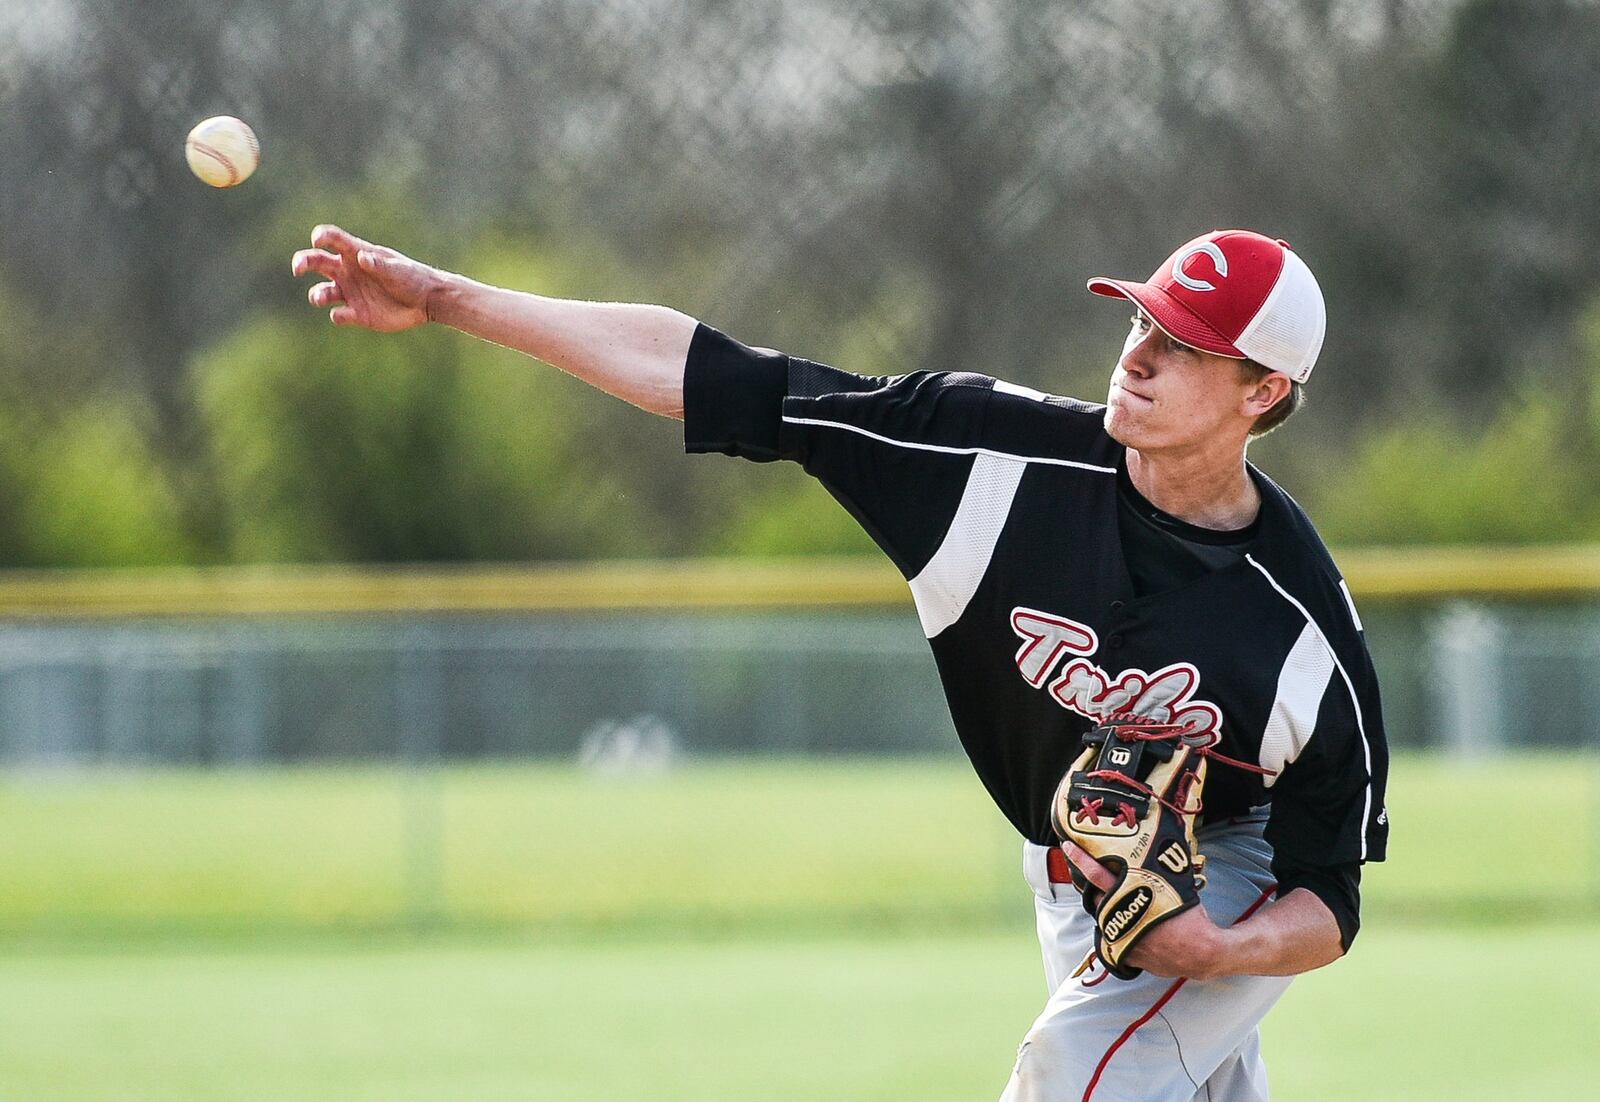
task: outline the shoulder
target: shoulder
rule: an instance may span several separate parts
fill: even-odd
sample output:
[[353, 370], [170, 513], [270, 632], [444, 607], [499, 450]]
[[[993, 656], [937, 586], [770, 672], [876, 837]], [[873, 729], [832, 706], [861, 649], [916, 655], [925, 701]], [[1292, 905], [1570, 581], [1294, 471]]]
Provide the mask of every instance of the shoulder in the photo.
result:
[[1263, 524], [1260, 538], [1251, 553], [1252, 562], [1282, 596], [1300, 606], [1303, 614], [1312, 618], [1334, 644], [1355, 642], [1362, 628], [1343, 575], [1308, 514], [1288, 492], [1252, 465], [1249, 470], [1262, 496]]
[[793, 398], [818, 400], [849, 395], [874, 394], [903, 401], [915, 397], [929, 399], [946, 394], [975, 400], [989, 391], [997, 380], [976, 373], [919, 371], [887, 376], [863, 375], [797, 356], [787, 357], [789, 393]]
[[1048, 394], [978, 373], [919, 371], [897, 376], [862, 376], [799, 358], [789, 358], [789, 397], [783, 408], [787, 422], [903, 433], [919, 441], [971, 450], [991, 451], [1042, 462], [1096, 462], [1111, 466], [1121, 449], [1102, 430], [1103, 407]]
[[1336, 579], [1340, 576], [1338, 568], [1309, 515], [1289, 493], [1252, 464], [1248, 469], [1262, 497], [1262, 506], [1273, 538], [1269, 548], [1281, 566], [1292, 566], [1299, 572], [1309, 572]]
[[964, 373], [919, 371], [897, 376], [860, 375], [798, 357], [788, 359], [788, 394], [782, 405], [782, 418], [786, 431], [830, 438], [852, 436], [885, 444], [945, 450], [970, 449], [976, 445], [985, 416], [992, 378]]
[[1043, 392], [1001, 380], [994, 380], [984, 434], [986, 448], [1046, 463], [1068, 463], [1114, 468], [1124, 450], [1103, 429], [1105, 406]]

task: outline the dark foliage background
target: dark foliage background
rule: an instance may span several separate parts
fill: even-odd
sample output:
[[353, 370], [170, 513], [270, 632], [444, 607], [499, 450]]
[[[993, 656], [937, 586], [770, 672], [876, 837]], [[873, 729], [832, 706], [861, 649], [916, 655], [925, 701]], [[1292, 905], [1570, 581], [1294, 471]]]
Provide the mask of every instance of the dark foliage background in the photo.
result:
[[[518, 358], [450, 334], [332, 333], [286, 271], [316, 221], [335, 221], [435, 262], [545, 293], [667, 302], [755, 342], [873, 373], [971, 368], [1056, 392], [1101, 396], [1125, 317], [1082, 289], [1090, 274], [1146, 274], [1180, 240], [1216, 227], [1245, 224], [1288, 238], [1318, 273], [1330, 305], [1330, 336], [1304, 413], [1253, 453], [1309, 504], [1334, 540], [1541, 540], [1600, 536], [1594, 481], [1600, 470], [1600, 326], [1591, 315], [1600, 269], [1600, 5], [1582, 0], [1225, 0], [1203, 5], [1138, 0], [1112, 5], [984, 0], [323, 0], [257, 4], [238, 0], [52, 0], [0, 14], [0, 565], [197, 561], [421, 561], [863, 549], [864, 537], [799, 474], [678, 455], [677, 430]], [[188, 175], [181, 149], [188, 126], [216, 112], [247, 118], [265, 145], [263, 169], [242, 188], [216, 193]]]

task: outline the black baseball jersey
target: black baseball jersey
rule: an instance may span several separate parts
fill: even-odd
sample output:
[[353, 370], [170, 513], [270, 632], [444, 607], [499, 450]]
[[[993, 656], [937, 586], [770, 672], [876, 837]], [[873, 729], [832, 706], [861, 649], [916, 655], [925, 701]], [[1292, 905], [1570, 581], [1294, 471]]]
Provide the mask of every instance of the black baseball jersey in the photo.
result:
[[1114, 714], [1130, 712], [1220, 735], [1219, 752], [1272, 770], [1269, 777], [1218, 763], [1208, 772], [1204, 818], [1214, 822], [1270, 803], [1267, 838], [1286, 865], [1324, 869], [1383, 858], [1388, 833], [1384, 799], [1387, 757], [1377, 682], [1348, 589], [1309, 520], [1287, 493], [1251, 466], [1263, 503], [1253, 531], [1235, 541], [1236, 560], [1154, 593], [1137, 594], [1119, 531], [1119, 476], [1125, 450], [1103, 430], [1103, 406], [1049, 396], [978, 374], [917, 372], [895, 377], [865, 377], [802, 359], [750, 349], [703, 325], [691, 343], [684, 384], [686, 449], [799, 462], [849, 510], [906, 577], [939, 670], [956, 731], [983, 785], [1019, 833], [1037, 844], [1052, 845], [1051, 799], [1085, 732]]

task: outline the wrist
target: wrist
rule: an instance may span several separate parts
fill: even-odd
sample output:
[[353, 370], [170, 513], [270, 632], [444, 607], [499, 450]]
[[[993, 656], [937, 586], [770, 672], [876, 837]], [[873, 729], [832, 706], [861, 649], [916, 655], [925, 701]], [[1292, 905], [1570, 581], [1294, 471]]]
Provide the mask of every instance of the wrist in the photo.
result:
[[461, 328], [461, 320], [466, 310], [466, 302], [476, 284], [463, 276], [435, 269], [422, 296], [421, 304], [425, 320], [454, 328]]

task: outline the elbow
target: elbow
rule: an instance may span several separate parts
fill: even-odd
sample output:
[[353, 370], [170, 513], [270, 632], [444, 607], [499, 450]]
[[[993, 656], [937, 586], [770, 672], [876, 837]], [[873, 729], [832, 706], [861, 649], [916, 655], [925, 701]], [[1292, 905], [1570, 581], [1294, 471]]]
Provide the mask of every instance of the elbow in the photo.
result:
[[1347, 949], [1342, 932], [1336, 923], [1330, 922], [1324, 925], [1320, 923], [1300, 944], [1296, 955], [1300, 967], [1296, 968], [1296, 972], [1312, 971], [1334, 963], [1346, 955]]
[[1315, 954], [1312, 961], [1306, 971], [1325, 967], [1339, 960], [1347, 954], [1347, 947], [1336, 937], [1330, 945], [1326, 945], [1321, 953]]

